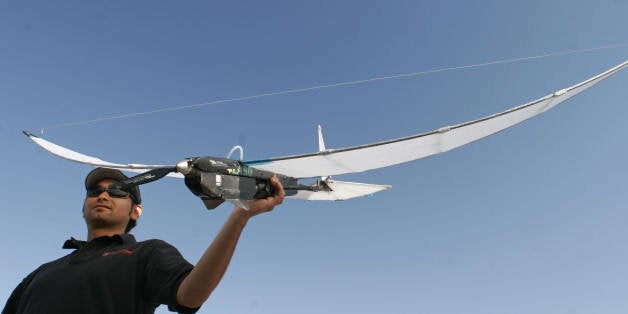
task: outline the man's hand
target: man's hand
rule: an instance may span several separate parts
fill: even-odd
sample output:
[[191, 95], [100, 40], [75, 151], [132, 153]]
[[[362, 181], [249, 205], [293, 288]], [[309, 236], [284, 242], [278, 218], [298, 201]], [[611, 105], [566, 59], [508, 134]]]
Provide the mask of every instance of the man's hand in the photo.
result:
[[249, 217], [251, 217], [261, 213], [272, 211], [275, 206], [281, 204], [285, 196], [285, 192], [280, 182], [276, 177], [271, 177], [270, 182], [276, 192], [272, 195], [263, 199], [257, 199], [249, 200], [248, 203], [249, 209], [248, 213]]

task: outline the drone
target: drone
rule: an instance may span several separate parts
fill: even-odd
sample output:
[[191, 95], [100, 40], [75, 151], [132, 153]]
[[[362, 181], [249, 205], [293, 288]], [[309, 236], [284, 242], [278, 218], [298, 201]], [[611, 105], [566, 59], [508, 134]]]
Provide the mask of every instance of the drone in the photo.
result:
[[[25, 131], [22, 132], [36, 144], [53, 155], [76, 162], [94, 166], [141, 173], [118, 183], [122, 188], [151, 182], [166, 176], [183, 178], [188, 189], [202, 200], [207, 209], [212, 209], [227, 201], [246, 209], [248, 200], [265, 198], [275, 193], [269, 179], [276, 177], [282, 185], [288, 198], [307, 200], [320, 200], [337, 201], [370, 195], [392, 186], [332, 180], [332, 176], [361, 172], [400, 164], [442, 153], [478, 140], [506, 129], [541, 114], [598, 83], [628, 66], [628, 60], [585, 81], [508, 110], [471, 121], [455, 125], [442, 127], [434, 131], [368, 144], [337, 149], [326, 149], [321, 127], [318, 126], [319, 151], [312, 153], [247, 161], [209, 156], [186, 158], [173, 165], [122, 164], [109, 162], [68, 149]], [[306, 179], [315, 179], [312, 183], [304, 184], [299, 182]]]

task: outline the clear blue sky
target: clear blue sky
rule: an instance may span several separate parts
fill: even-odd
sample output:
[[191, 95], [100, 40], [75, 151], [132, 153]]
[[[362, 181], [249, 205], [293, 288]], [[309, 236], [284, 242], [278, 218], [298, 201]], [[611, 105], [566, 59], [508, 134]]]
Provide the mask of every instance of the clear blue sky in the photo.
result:
[[[20, 130], [44, 131], [44, 138], [112, 162], [174, 163], [185, 157], [204, 155], [224, 156], [234, 144], [245, 146], [245, 160], [316, 151], [316, 124], [322, 124], [328, 148], [338, 148], [419, 133], [485, 116], [530, 101], [593, 76], [628, 59], [628, 46], [610, 49], [396, 79], [64, 127], [54, 125], [353, 80], [627, 43], [626, 1], [270, 1], [263, 2], [139, 1], [3, 1], [0, 6], [0, 136], [4, 179], [0, 181], [2, 255], [0, 259], [0, 302], [2, 306], [20, 280], [41, 264], [65, 254], [60, 245], [69, 237], [85, 238], [86, 229], [80, 213], [84, 195], [83, 180], [90, 167], [52, 157], [26, 139]], [[539, 117], [484, 140], [441, 155], [373, 172], [337, 177], [341, 180], [393, 185], [393, 189], [365, 198], [333, 203], [288, 200], [270, 214], [257, 217], [246, 228], [227, 275], [199, 313], [428, 313], [433, 314], [628, 313], [628, 194], [627, 171], [628, 73], [624, 71]], [[190, 262], [196, 262], [231, 210], [228, 204], [209, 212], [177, 179], [165, 179], [142, 187], [145, 211], [134, 233], [138, 239], [161, 238], [175, 245]]]

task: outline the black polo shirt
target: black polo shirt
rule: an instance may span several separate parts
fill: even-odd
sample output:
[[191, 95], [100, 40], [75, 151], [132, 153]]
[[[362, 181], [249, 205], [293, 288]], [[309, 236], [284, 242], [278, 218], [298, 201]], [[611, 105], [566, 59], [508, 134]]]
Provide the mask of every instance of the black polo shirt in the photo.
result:
[[176, 295], [178, 287], [187, 274], [192, 270], [193, 266], [184, 259], [176, 248], [161, 240], [152, 240], [136, 242], [132, 235], [124, 234], [111, 237], [101, 237], [88, 242], [71, 239], [64, 244], [64, 248], [75, 249], [73, 253], [41, 266], [23, 280], [10, 297], [2, 313], [48, 313], [109, 313], [113, 314], [134, 313], [154, 313], [156, 307], [161, 304], [167, 304], [170, 310], [182, 313], [195, 313], [197, 309], [188, 309], [177, 304]]

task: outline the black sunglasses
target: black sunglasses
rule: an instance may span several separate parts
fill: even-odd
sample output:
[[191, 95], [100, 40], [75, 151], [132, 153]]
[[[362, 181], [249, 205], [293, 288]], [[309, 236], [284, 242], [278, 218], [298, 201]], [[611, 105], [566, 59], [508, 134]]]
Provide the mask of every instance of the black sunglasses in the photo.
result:
[[135, 201], [136, 201], [134, 196], [129, 192], [116, 187], [112, 188], [110, 187], [104, 188], [106, 187], [102, 187], [98, 186], [100, 187], [89, 189], [88, 188], [86, 193], [87, 197], [95, 197], [99, 196], [102, 192], [106, 191], [111, 197], [119, 198], [123, 198], [130, 197]]

